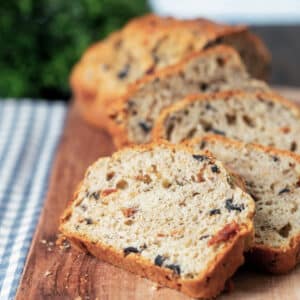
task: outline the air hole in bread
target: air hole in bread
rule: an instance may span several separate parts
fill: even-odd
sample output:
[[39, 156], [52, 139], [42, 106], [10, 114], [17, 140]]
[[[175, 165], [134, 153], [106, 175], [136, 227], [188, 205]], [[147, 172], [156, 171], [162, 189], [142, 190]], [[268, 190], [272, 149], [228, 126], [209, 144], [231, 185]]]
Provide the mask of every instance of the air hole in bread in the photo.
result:
[[203, 82], [199, 84], [199, 88], [201, 92], [205, 92], [207, 90], [208, 86], [208, 84]]
[[255, 127], [255, 124], [253, 119], [247, 115], [243, 115], [243, 117], [242, 117], [245, 123], [250, 127]]
[[112, 171], [112, 172], [107, 173], [106, 176], [106, 180], [108, 181], [112, 179], [114, 177], [115, 173], [115, 172]]
[[197, 130], [196, 128], [193, 128], [188, 132], [187, 137], [188, 138], [192, 138], [195, 134]]
[[170, 123], [167, 128], [166, 133], [168, 139], [170, 139], [172, 134], [172, 132], [174, 128], [174, 123]]
[[224, 58], [225, 57], [218, 57], [217, 59], [217, 63], [220, 67], [224, 67], [224, 66], [226, 62]]
[[292, 228], [291, 224], [289, 223], [288, 223], [284, 226], [278, 231], [279, 235], [283, 237], [284, 238], [288, 238], [290, 232]]
[[290, 151], [295, 152], [297, 149], [297, 144], [294, 140], [291, 144], [290, 149]]
[[228, 125], [232, 125], [236, 123], [236, 115], [232, 114], [227, 114], [225, 115], [226, 119]]

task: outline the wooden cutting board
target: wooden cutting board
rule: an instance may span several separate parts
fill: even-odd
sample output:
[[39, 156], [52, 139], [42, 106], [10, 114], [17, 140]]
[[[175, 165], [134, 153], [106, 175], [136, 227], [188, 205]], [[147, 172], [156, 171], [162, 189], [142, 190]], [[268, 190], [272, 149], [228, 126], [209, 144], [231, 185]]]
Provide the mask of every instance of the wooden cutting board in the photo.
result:
[[[44, 207], [33, 239], [17, 294], [16, 299], [33, 300], [55, 299], [98, 300], [114, 299], [118, 300], [127, 299], [135, 300], [152, 299], [191, 299], [178, 292], [165, 288], [157, 289], [156, 284], [152, 282], [98, 260], [88, 255], [80, 253], [72, 249], [62, 249], [54, 244], [57, 238], [58, 219], [70, 198], [76, 186], [82, 177], [87, 166], [98, 157], [111, 154], [114, 149], [110, 138], [107, 133], [90, 127], [81, 120], [75, 108], [71, 105], [66, 122], [63, 135], [56, 154]], [[234, 290], [228, 294], [221, 295], [218, 299], [269, 300], [300, 299], [300, 266], [290, 274], [283, 276], [270, 276], [252, 271], [245, 267], [238, 271], [234, 278]], [[300, 103], [300, 89], [279, 88], [283, 95]]]

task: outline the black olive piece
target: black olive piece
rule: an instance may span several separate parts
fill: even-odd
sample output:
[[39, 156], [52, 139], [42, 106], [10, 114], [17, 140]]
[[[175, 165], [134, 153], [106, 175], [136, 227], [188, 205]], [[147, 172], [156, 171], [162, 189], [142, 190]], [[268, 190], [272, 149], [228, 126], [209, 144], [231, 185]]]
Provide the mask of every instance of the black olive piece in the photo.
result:
[[93, 224], [93, 220], [90, 218], [85, 218], [85, 221], [87, 225]]
[[94, 193], [90, 194], [90, 199], [91, 197], [94, 198], [96, 200], [100, 199], [99, 198], [99, 192], [92, 192]]
[[245, 204], [237, 205], [233, 204], [233, 198], [228, 198], [230, 199], [226, 199], [225, 203], [225, 207], [229, 212], [233, 210], [239, 211], [240, 212], [245, 208], [244, 205]]
[[211, 171], [214, 173], [219, 173], [220, 171], [217, 165], [213, 165], [212, 167], [211, 165]]
[[128, 64], [127, 64], [123, 67], [122, 71], [121, 69], [117, 75], [119, 79], [125, 79], [123, 78], [127, 77], [128, 74], [130, 69], [130, 65]]
[[208, 110], [216, 111], [216, 110], [211, 104], [207, 103], [205, 106], [205, 109]]
[[146, 133], [147, 133], [151, 131], [152, 127], [151, 125], [145, 122], [141, 121], [137, 124], [142, 128], [142, 130]]
[[208, 87], [208, 84], [206, 83], [200, 83], [199, 85], [200, 91], [206, 91]]
[[209, 236], [210, 235], [204, 235], [200, 237], [199, 240], [207, 239]]
[[210, 131], [218, 135], [226, 136], [224, 135], [226, 135], [225, 132], [217, 129], [211, 128]]
[[257, 196], [252, 193], [248, 192], [255, 202], [257, 202], [259, 199]]
[[167, 258], [161, 255], [157, 255], [154, 261], [155, 265], [160, 266], [162, 266], [163, 263], [166, 259]]
[[181, 272], [180, 267], [179, 265], [171, 264], [170, 265], [166, 265], [166, 268], [168, 268], [174, 271], [174, 273], [177, 273], [175, 274], [180, 275]]
[[282, 195], [281, 194], [290, 192], [290, 189], [289, 188], [285, 188], [281, 190], [280, 190], [278, 194], [278, 195]]
[[297, 148], [297, 144], [294, 140], [291, 144], [290, 149], [290, 151], [294, 152]]
[[201, 141], [200, 148], [202, 151], [206, 146], [206, 141]]
[[208, 132], [212, 130], [212, 125], [210, 123], [202, 122], [201, 126], [202, 125], [203, 126], [203, 130], [206, 132]]
[[137, 248], [133, 247], [127, 247], [123, 249], [123, 251], [125, 256], [129, 255], [131, 253], [139, 253], [139, 250]]
[[145, 243], [140, 247], [141, 251], [147, 249], [147, 245]]
[[221, 214], [221, 213], [220, 209], [213, 209], [209, 211], [209, 215], [212, 216], [212, 215]]
[[199, 161], [203, 161], [208, 159], [208, 157], [204, 155], [192, 155], [194, 159], [198, 160]]
[[279, 158], [278, 157], [274, 155], [275, 156], [272, 156], [274, 162], [275, 162], [279, 161]]
[[145, 74], [149, 75], [150, 74], [154, 73], [155, 69], [155, 66], [154, 65], [152, 66], [145, 71]]
[[80, 206], [83, 211], [86, 211], [87, 210], [87, 206], [83, 204]]

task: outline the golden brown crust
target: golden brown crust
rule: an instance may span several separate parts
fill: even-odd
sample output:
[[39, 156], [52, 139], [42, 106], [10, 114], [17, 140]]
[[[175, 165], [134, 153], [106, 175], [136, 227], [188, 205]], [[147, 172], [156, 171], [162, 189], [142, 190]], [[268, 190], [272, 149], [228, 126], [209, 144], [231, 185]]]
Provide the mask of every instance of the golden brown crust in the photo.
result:
[[[257, 53], [255, 61], [260, 63], [260, 68], [252, 71], [248, 69], [248, 71], [253, 77], [267, 81], [269, 78], [271, 66], [271, 54], [261, 39], [250, 31], [249, 31], [247, 32], [246, 33], [246, 39], [248, 39], [250, 44], [254, 45], [254, 46], [256, 50], [255, 52]], [[260, 61], [265, 62], [261, 64]]]
[[253, 247], [247, 255], [247, 261], [252, 264], [253, 264], [258, 268], [273, 274], [284, 274], [292, 270], [300, 261], [300, 235], [292, 241], [292, 245], [286, 249], [280, 249], [270, 248], [263, 246], [257, 245]]
[[79, 250], [91, 253], [95, 257], [116, 266], [156, 282], [164, 286], [178, 290], [192, 297], [203, 298], [210, 298], [219, 294], [223, 289], [227, 279], [233, 275], [238, 267], [244, 263], [244, 251], [249, 238], [249, 233], [244, 232], [237, 235], [218, 257], [206, 273], [200, 274], [198, 278], [193, 280], [182, 280], [169, 269], [156, 266], [152, 263], [136, 254], [131, 254], [124, 257], [123, 252], [118, 252], [111, 247], [106, 246], [99, 243], [95, 244], [91, 242], [83, 236], [79, 237], [65, 231], [61, 226], [60, 229], [70, 242]]
[[[187, 55], [193, 52], [201, 50], [223, 37], [239, 34], [252, 49], [261, 66], [268, 66], [270, 62], [270, 56], [268, 51], [261, 40], [252, 34], [248, 34], [248, 29], [244, 26], [231, 26], [215, 23], [205, 19], [183, 20], [177, 20], [173, 18], [164, 18], [154, 15], [148, 15], [131, 20], [123, 29], [112, 34], [104, 40], [97, 43], [89, 48], [75, 66], [71, 75], [70, 82], [77, 105], [84, 118], [90, 123], [99, 127], [106, 127], [107, 116], [106, 109], [116, 99], [126, 93], [128, 84], [133, 83], [148, 73], [177, 63]], [[128, 51], [130, 59], [136, 61], [135, 72], [127, 78], [120, 80], [116, 80], [116, 75], [119, 69], [123, 67], [126, 62], [123, 57]], [[162, 58], [157, 62], [153, 54], [153, 49], [160, 47], [163, 43]], [[125, 50], [119, 51], [115, 46], [121, 41], [126, 41]], [[105, 69], [108, 65], [111, 73], [100, 72], [101, 67]], [[266, 73], [260, 77], [266, 79]]]
[[207, 95], [203, 94], [198, 94], [190, 95], [163, 110], [160, 115], [152, 131], [152, 140], [160, 140], [164, 139], [164, 125], [167, 118], [170, 114], [181, 110], [190, 103], [200, 101], [215, 101], [219, 99], [224, 99], [224, 101], [228, 101], [232, 96], [241, 101], [247, 98], [247, 95], [256, 97], [259, 99], [276, 102], [281, 104], [287, 107], [300, 119], [300, 111], [298, 106], [294, 103], [275, 93], [271, 92], [247, 92], [235, 90], [236, 91], [225, 91]]
[[[226, 283], [227, 279], [231, 277], [239, 266], [243, 264], [244, 260], [244, 251], [248, 248], [253, 239], [253, 223], [249, 222], [241, 225], [235, 235], [227, 241], [221, 253], [217, 255], [207, 270], [200, 273], [196, 279], [182, 279], [171, 270], [154, 265], [153, 263], [137, 254], [133, 253], [125, 256], [123, 252], [115, 250], [112, 246], [105, 245], [100, 242], [92, 242], [86, 236], [70, 232], [65, 224], [72, 213], [72, 201], [66, 209], [61, 219], [59, 229], [77, 249], [88, 252], [102, 260], [154, 281], [160, 284], [180, 291], [192, 297], [203, 298], [210, 298], [219, 294], [223, 289]], [[160, 141], [146, 145], [137, 145], [130, 148], [132, 148], [144, 151], [151, 149], [159, 145], [173, 149], [184, 149], [192, 153], [202, 153], [194, 150], [190, 146], [182, 144], [180, 145], [173, 145], [165, 141]], [[74, 194], [73, 202], [76, 199], [79, 187]], [[121, 152], [116, 152], [112, 156], [119, 157]], [[250, 220], [253, 215], [249, 215]], [[254, 210], [254, 202], [253, 204], [253, 212]]]
[[[267, 245], [254, 244], [246, 256], [248, 262], [260, 269], [275, 274], [283, 274], [292, 270], [300, 261], [300, 232], [299, 235], [293, 238], [289, 246], [288, 247], [276, 248], [265, 246]], [[282, 150], [249, 142], [248, 144], [222, 136], [209, 134], [203, 137], [197, 138], [190, 141], [185, 141], [184, 144], [192, 146], [198, 144], [202, 141], [212, 141], [216, 140], [233, 146], [238, 149], [249, 148], [257, 149], [272, 155], [282, 157], [280, 156], [290, 157], [300, 163], [300, 156], [287, 150]]]
[[123, 98], [123, 102], [129, 97], [143, 85], [157, 78], [163, 79], [172, 75], [176, 72], [180, 72], [185, 65], [190, 61], [198, 57], [209, 55], [217, 55], [218, 53], [228, 57], [232, 58], [237, 61], [237, 64], [241, 64], [243, 67], [243, 64], [239, 55], [232, 47], [225, 45], [219, 45], [206, 49], [201, 49], [203, 50], [193, 52], [189, 54], [176, 64], [172, 65], [156, 71], [150, 74], [146, 75], [139, 79], [135, 82], [129, 85], [128, 90], [126, 94]]
[[[251, 75], [252, 77], [263, 80], [268, 81], [270, 73], [271, 61], [271, 54], [261, 39], [250, 31], [243, 32], [237, 32], [230, 35], [226, 35], [223, 42], [232, 46], [232, 41], [230, 42], [235, 35], [243, 35], [243, 42], [242, 49], [238, 49], [239, 46], [234, 47], [239, 53], [241, 55], [242, 59], [247, 66], [247, 70]], [[256, 49], [249, 53], [250, 57], [245, 56], [245, 49], [250, 48]], [[251, 62], [247, 61], [248, 58]]]

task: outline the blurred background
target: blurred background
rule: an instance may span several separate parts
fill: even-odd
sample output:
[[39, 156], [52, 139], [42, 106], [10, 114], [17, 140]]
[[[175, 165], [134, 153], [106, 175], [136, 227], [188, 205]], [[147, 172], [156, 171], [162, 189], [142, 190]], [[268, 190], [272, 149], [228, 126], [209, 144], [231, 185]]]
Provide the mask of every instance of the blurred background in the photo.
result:
[[271, 51], [272, 55], [272, 72], [271, 83], [278, 85], [300, 86], [300, 0], [275, 1], [247, 0], [242, 1], [230, 0], [148, 0], [75, 0], [71, 1], [53, 0], [12, 0], [0, 2], [0, 97], [22, 97], [70, 100], [68, 79], [71, 68], [88, 46], [104, 37], [111, 32], [123, 26], [130, 18], [153, 11], [159, 14], [187, 18], [203, 16], [222, 22], [237, 24], [238, 23], [249, 24], [254, 32], [258, 34], [265, 42]]

